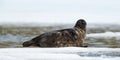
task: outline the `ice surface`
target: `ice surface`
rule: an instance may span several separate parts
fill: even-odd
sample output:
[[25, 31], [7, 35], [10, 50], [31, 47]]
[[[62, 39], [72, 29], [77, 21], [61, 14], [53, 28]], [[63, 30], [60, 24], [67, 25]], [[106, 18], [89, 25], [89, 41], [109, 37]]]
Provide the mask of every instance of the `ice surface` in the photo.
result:
[[17, 60], [15, 59], [20, 60], [119, 60], [120, 58], [120, 49], [118, 48], [113, 49], [111, 48], [87, 48], [71, 47], [65, 47], [63, 48], [1, 48], [0, 51], [0, 60]]
[[91, 37], [98, 38], [111, 38], [116, 37], [114, 38], [120, 39], [120, 32], [106, 32], [104, 33], [96, 33], [88, 34], [87, 37]]

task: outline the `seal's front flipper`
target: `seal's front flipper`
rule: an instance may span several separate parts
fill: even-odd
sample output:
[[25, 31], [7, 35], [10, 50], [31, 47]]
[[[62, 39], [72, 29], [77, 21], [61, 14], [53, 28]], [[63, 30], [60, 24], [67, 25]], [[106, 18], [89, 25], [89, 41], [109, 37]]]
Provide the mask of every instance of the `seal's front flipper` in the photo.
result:
[[80, 47], [89, 47], [86, 45], [82, 46]]

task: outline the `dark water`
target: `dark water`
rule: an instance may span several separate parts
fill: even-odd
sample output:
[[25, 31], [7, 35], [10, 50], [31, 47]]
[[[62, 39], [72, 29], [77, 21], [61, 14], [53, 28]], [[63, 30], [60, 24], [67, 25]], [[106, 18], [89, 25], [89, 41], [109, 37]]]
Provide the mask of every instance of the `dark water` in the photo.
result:
[[[18, 26], [14, 25], [0, 25], [0, 48], [5, 48], [18, 47], [22, 47], [22, 43], [25, 41], [32, 39], [32, 38], [41, 34], [45, 32], [48, 32], [49, 31], [61, 29], [68, 28], [72, 27], [72, 25], [65, 25], [59, 26], [61, 25], [53, 26], [22, 26], [16, 25]], [[120, 39], [118, 37], [120, 36], [115, 37], [117, 36], [112, 36], [107, 38], [106, 36], [105, 38], [101, 37], [96, 38], [96, 36], [90, 37], [89, 38], [89, 34], [93, 34], [98, 33], [96, 34], [108, 32], [108, 31], [110, 32], [114, 32], [112, 33], [116, 32], [120, 32], [120, 25], [106, 25], [102, 26], [104, 25], [90, 24], [92, 25], [88, 25], [87, 28], [87, 33], [88, 37], [87, 35], [85, 42], [84, 43], [90, 47], [106, 47], [115, 48], [119, 48], [120, 46]]]

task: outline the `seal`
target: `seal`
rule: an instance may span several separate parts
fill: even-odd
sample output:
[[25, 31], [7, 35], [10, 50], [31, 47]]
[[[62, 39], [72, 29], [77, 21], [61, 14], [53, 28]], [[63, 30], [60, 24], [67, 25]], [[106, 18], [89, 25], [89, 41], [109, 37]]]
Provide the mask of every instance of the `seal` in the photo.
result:
[[27, 41], [23, 43], [23, 47], [35, 46], [42, 47], [71, 47], [69, 46], [76, 47], [83, 47], [83, 41], [85, 40], [86, 34], [86, 26], [87, 24], [85, 20], [83, 19], [79, 19], [76, 23], [74, 27], [72, 28], [67, 29], [57, 30], [49, 32], [44, 33], [36, 37], [29, 41]]

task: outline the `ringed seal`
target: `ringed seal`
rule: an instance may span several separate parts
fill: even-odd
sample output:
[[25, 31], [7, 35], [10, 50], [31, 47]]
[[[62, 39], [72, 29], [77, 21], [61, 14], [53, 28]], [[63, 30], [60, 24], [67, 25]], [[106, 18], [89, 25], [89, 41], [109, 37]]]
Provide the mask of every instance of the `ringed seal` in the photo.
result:
[[72, 28], [67, 29], [57, 30], [45, 33], [42, 34], [36, 37], [29, 41], [27, 41], [23, 43], [23, 47], [35, 46], [42, 47], [67, 47], [71, 46], [76, 47], [83, 47], [83, 41], [85, 40], [86, 34], [86, 26], [87, 24], [85, 20], [83, 19], [79, 19], [76, 23], [74, 27]]

